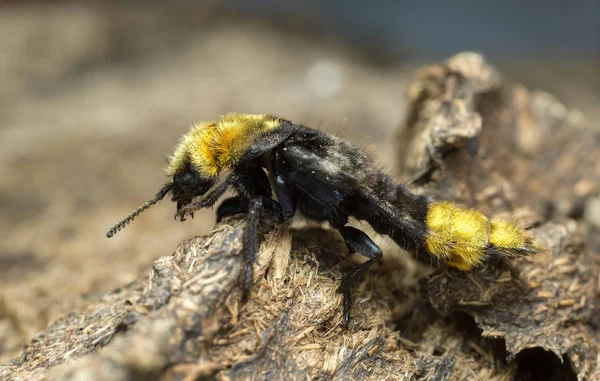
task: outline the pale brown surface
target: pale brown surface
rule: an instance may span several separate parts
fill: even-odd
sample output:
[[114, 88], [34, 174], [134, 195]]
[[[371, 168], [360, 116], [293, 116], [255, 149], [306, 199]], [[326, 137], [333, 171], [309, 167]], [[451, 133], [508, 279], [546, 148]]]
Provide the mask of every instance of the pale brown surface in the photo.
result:
[[[211, 210], [183, 224], [172, 220], [174, 209], [167, 201], [148, 212], [110, 241], [103, 236], [110, 226], [154, 194], [164, 180], [160, 170], [175, 141], [195, 119], [213, 119], [228, 111], [268, 112], [349, 137], [360, 146], [367, 147], [381, 165], [393, 170], [404, 150], [395, 153], [393, 137], [406, 114], [405, 87], [414, 74], [409, 66], [373, 67], [335, 41], [305, 39], [250, 21], [233, 26], [218, 14], [143, 10], [93, 11], [84, 7], [56, 6], [42, 13], [16, 8], [2, 11], [0, 25], [5, 59], [0, 63], [3, 91], [0, 97], [0, 204], [2, 208], [0, 252], [0, 364], [16, 359], [0, 373], [62, 378], [83, 373], [106, 379], [161, 373], [167, 380], [209, 374], [240, 377], [280, 365], [287, 375], [331, 377], [391, 375], [441, 379], [534, 379], [542, 375], [535, 363], [551, 364], [551, 356], [519, 351], [529, 345], [565, 354], [576, 372], [591, 380], [596, 371], [597, 336], [598, 252], [600, 247], [589, 206], [598, 195], [598, 139], [590, 119], [597, 115], [597, 72], [577, 68], [575, 77], [591, 72], [590, 80], [573, 82], [535, 70], [528, 84], [546, 83], [569, 107], [548, 94], [513, 85], [504, 77], [506, 87], [476, 108], [483, 118], [482, 139], [469, 178], [465, 172], [468, 155], [459, 152], [446, 158], [447, 171], [438, 173], [423, 191], [463, 201], [491, 215], [504, 213], [527, 222], [543, 222], [534, 232], [558, 249], [547, 264], [526, 261], [518, 266], [530, 288], [513, 306], [531, 315], [525, 322], [541, 332], [539, 338], [526, 343], [512, 325], [514, 316], [495, 313], [506, 304], [493, 298], [512, 286], [509, 273], [487, 269], [473, 276], [475, 287], [465, 286], [463, 274], [441, 271], [417, 284], [423, 272], [384, 240], [385, 265], [374, 267], [360, 292], [349, 332], [339, 327], [341, 313], [335, 279], [340, 278], [337, 263], [346, 253], [337, 235], [318, 230], [295, 231], [289, 264], [268, 271], [252, 301], [237, 318], [235, 277], [240, 258], [230, 244], [231, 256], [223, 256], [216, 243], [238, 233], [239, 223], [219, 227], [210, 246], [204, 237], [179, 247], [174, 257], [168, 256], [182, 240], [210, 231], [215, 221]], [[201, 265], [210, 258], [232, 262], [215, 273]], [[507, 341], [484, 339], [469, 316], [455, 314], [456, 309], [471, 315], [487, 337], [500, 337]], [[224, 277], [198, 289], [193, 283], [220, 274]], [[517, 126], [518, 134], [487, 127], [485, 121], [509, 128]], [[200, 308], [203, 335], [190, 319]], [[18, 354], [25, 344], [39, 353], [25, 358]], [[555, 376], [572, 375], [566, 367], [555, 363]], [[211, 284], [223, 293], [206, 300]], [[461, 287], [450, 293], [440, 278]], [[541, 147], [531, 137], [543, 137]], [[317, 256], [325, 263], [315, 267]]]

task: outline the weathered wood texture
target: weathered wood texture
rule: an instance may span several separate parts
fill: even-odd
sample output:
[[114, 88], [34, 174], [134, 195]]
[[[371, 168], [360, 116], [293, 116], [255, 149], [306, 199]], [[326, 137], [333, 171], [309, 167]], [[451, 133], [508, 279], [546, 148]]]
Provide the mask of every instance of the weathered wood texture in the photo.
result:
[[518, 375], [520, 379], [599, 379], [597, 298], [599, 291], [598, 243], [589, 239], [593, 227], [578, 212], [597, 191], [598, 136], [578, 125], [579, 115], [567, 109], [548, 93], [534, 92], [507, 82], [478, 55], [463, 53], [442, 64], [422, 69], [407, 90], [412, 112], [400, 131], [398, 156], [405, 173], [418, 180], [414, 190], [460, 201], [494, 216], [508, 216], [532, 227], [530, 232], [550, 249], [546, 257], [520, 260], [512, 265], [494, 264], [466, 274], [443, 267], [423, 277], [418, 284], [405, 281], [410, 275], [404, 262], [391, 254], [371, 270], [356, 295], [350, 327], [342, 327], [341, 296], [337, 291], [342, 269], [349, 265], [345, 246], [337, 233], [321, 228], [265, 227], [252, 295], [247, 305], [240, 306], [239, 278], [243, 224], [241, 216], [225, 220], [209, 234], [182, 242], [174, 253], [154, 261], [148, 275], [57, 319], [22, 351], [21, 355], [0, 369], [0, 375], [8, 379], [183, 380], [219, 379], [292, 380], [320, 379], [367, 380], [395, 379], [452, 380], [475, 379], [509, 380]]

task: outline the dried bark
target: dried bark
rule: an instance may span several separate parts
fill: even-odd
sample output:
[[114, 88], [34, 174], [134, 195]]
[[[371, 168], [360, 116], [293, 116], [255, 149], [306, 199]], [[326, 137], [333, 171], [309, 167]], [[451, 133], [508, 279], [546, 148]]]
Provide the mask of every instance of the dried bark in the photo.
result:
[[[415, 372], [419, 356], [414, 356], [398, 346], [391, 329], [390, 306], [395, 297], [383, 285], [361, 295], [357, 302], [353, 329], [347, 330], [341, 326], [341, 297], [336, 291], [340, 274], [337, 265], [345, 252], [343, 242], [332, 232], [319, 229], [294, 230], [291, 237], [287, 228], [278, 228], [266, 234], [255, 276], [257, 286], [250, 302], [242, 308], [239, 303], [238, 276], [242, 263], [240, 252], [243, 223], [236, 219], [229, 219], [207, 236], [192, 239], [181, 244], [174, 254], [155, 261], [149, 279], [142, 279], [108, 295], [85, 310], [62, 317], [36, 338], [20, 357], [3, 370], [14, 378], [41, 379], [68, 379], [86, 376], [95, 379], [203, 379], [215, 376], [220, 379], [293, 379], [323, 378], [344, 379], [377, 379], [386, 375], [398, 377]], [[298, 243], [292, 245], [292, 235]]]
[[462, 53], [439, 65], [423, 69], [414, 83], [409, 86], [409, 98], [414, 99], [409, 120], [399, 136], [415, 157], [400, 156], [401, 162], [419, 183], [427, 184], [425, 192], [454, 199], [496, 215], [514, 218], [531, 227], [532, 234], [549, 248], [550, 258], [525, 260], [506, 268], [491, 266], [466, 274], [448, 270], [431, 275], [425, 285], [431, 304], [439, 313], [446, 315], [452, 311], [463, 311], [474, 318], [484, 337], [502, 338], [505, 342], [509, 362], [527, 348], [539, 348], [552, 353], [561, 361], [568, 363], [579, 379], [597, 379], [600, 375], [597, 362], [600, 340], [596, 331], [599, 284], [598, 244], [589, 239], [593, 234], [593, 225], [583, 220], [577, 209], [586, 209], [586, 204], [598, 190], [599, 176], [596, 166], [600, 158], [598, 133], [583, 127], [581, 115], [575, 111], [570, 111], [555, 98], [547, 93], [528, 90], [519, 85], [499, 80], [499, 74], [477, 54]]
[[[352, 265], [339, 234], [322, 228], [263, 227], [263, 241], [255, 273], [255, 285], [248, 305], [240, 305], [239, 279], [243, 222], [240, 217], [226, 219], [207, 235], [182, 242], [173, 254], [156, 260], [147, 276], [91, 302], [84, 308], [65, 314], [32, 340], [19, 357], [0, 369], [0, 375], [10, 379], [68, 379], [127, 380], [152, 378], [165, 380], [236, 379], [276, 380], [335, 379], [365, 380], [394, 379], [450, 380], [469, 379], [537, 379], [547, 367], [556, 379], [598, 379], [597, 297], [599, 293], [597, 243], [589, 240], [593, 227], [573, 211], [593, 197], [599, 180], [593, 166], [598, 162], [597, 135], [578, 126], [579, 117], [546, 93], [533, 92], [505, 81], [480, 56], [467, 53], [422, 70], [409, 88], [410, 114], [400, 133], [399, 158], [406, 172], [420, 181], [418, 191], [459, 201], [478, 208], [490, 215], [511, 217], [533, 227], [531, 233], [551, 249], [547, 258], [524, 259], [512, 265], [495, 264], [467, 273], [442, 268], [423, 278], [420, 285], [406, 280], [414, 275], [401, 259], [387, 254], [381, 264], [374, 266], [355, 296], [351, 326], [342, 327], [341, 295], [336, 292], [343, 268]], [[532, 349], [541, 348], [557, 359], [556, 364]]]

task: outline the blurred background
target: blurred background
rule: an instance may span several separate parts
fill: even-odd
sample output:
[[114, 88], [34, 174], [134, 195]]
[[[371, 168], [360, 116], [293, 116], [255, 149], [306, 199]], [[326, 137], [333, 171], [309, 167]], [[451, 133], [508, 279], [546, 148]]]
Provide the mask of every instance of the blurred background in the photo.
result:
[[109, 241], [104, 235], [108, 228], [153, 195], [165, 181], [162, 168], [175, 143], [195, 120], [212, 120], [229, 111], [272, 113], [346, 137], [361, 147], [370, 147], [379, 164], [393, 172], [395, 159], [391, 145], [406, 113], [403, 89], [416, 68], [468, 49], [484, 53], [507, 79], [553, 93], [569, 107], [582, 111], [590, 128], [596, 128], [600, 116], [600, 6], [597, 1], [464, 1], [457, 5], [442, 3], [331, 0], [323, 1], [230, 0], [167, 5], [157, 2], [105, 3], [33, 2], [0, 2], [0, 310], [0, 365], [12, 358], [29, 339], [59, 315], [86, 299], [121, 286], [146, 273], [152, 260], [171, 253], [182, 239], [208, 232], [215, 222], [212, 210], [184, 223], [173, 221], [174, 206], [166, 201], [140, 216], [135, 223]]

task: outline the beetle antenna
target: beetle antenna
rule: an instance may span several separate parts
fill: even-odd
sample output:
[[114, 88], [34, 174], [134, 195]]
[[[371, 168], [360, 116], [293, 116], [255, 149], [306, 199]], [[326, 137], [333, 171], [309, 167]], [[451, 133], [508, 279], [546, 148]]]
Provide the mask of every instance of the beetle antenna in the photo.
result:
[[125, 218], [113, 226], [105, 235], [109, 238], [115, 235], [119, 231], [124, 228], [136, 218], [139, 214], [157, 203], [163, 199], [169, 191], [173, 188], [174, 184], [172, 183], [168, 183], [159, 191], [153, 199], [148, 201], [139, 207]]

